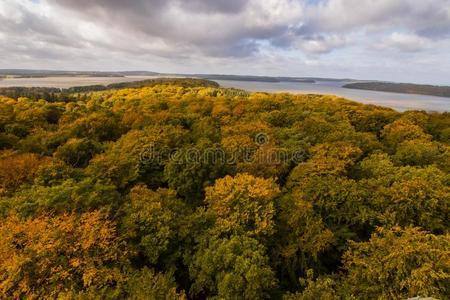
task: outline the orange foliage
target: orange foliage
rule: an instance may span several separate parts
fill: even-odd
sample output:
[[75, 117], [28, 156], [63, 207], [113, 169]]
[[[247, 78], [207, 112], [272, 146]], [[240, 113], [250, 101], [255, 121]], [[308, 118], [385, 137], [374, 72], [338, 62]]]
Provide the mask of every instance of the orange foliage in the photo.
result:
[[67, 214], [55, 217], [43, 216], [27, 220], [21, 220], [14, 214], [10, 216], [0, 224], [0, 293], [8, 298], [20, 299], [25, 296], [29, 299], [34, 299], [46, 297], [55, 298], [63, 292], [76, 292], [89, 289], [102, 288], [109, 285], [113, 285], [123, 280], [119, 267], [120, 263], [124, 261], [127, 255], [116, 235], [114, 224], [98, 211], [77, 215]]
[[7, 153], [6, 155], [2, 157], [0, 155], [0, 193], [4, 192], [18, 188], [21, 184], [32, 179], [39, 168], [41, 166], [50, 164], [50, 158], [40, 158], [38, 155], [30, 153], [18, 154]]

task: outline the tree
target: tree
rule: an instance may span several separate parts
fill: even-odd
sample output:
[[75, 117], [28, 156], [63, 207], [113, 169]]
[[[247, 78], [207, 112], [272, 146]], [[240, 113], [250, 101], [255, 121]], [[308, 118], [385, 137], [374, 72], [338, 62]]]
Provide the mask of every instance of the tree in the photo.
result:
[[411, 140], [400, 143], [394, 156], [394, 160], [401, 164], [406, 165], [426, 166], [438, 161], [441, 153], [440, 148], [438, 143], [428, 141], [420, 140]]
[[320, 255], [330, 248], [335, 241], [333, 233], [325, 225], [320, 215], [315, 214], [312, 203], [305, 201], [305, 199], [297, 197], [291, 194], [287, 194], [280, 200], [280, 210], [278, 218], [278, 223], [275, 246], [277, 257], [282, 267], [282, 272], [288, 275], [284, 282], [294, 287], [298, 285], [297, 279], [306, 273], [309, 268], [321, 269]]
[[336, 300], [347, 299], [352, 300], [357, 298], [352, 295], [342, 287], [342, 283], [336, 275], [326, 276], [322, 276], [314, 280], [312, 270], [309, 270], [306, 275], [306, 279], [301, 277], [299, 281], [304, 288], [301, 292], [298, 292], [294, 294], [288, 293], [283, 296], [283, 300], [314, 300], [318, 299], [329, 300]]
[[268, 259], [265, 255], [265, 248], [255, 239], [243, 236], [234, 236], [228, 239], [211, 240], [196, 253], [190, 266], [190, 274], [193, 281], [190, 293], [194, 296], [200, 296], [202, 295], [218, 299], [264, 299], [269, 298], [271, 291], [275, 288], [277, 283], [274, 272], [270, 268]]
[[197, 142], [202, 139], [207, 139], [211, 141], [212, 142], [219, 142], [220, 140], [220, 124], [210, 117], [204, 117], [194, 123], [192, 127], [192, 137], [195, 142]]
[[396, 171], [396, 169], [389, 155], [385, 153], [374, 153], [367, 157], [359, 163], [358, 168], [360, 172], [362, 177], [369, 178], [377, 178], [377, 179], [390, 176]]
[[14, 108], [13, 104], [16, 102], [12, 99], [0, 96], [0, 132], [2, 132], [5, 130], [5, 126], [13, 122], [15, 118]]
[[9, 211], [13, 210], [23, 216], [34, 216], [51, 212], [56, 212], [61, 213], [73, 211], [83, 212], [95, 209], [100, 209], [109, 210], [116, 209], [120, 206], [122, 199], [115, 186], [106, 184], [100, 180], [93, 178], [85, 178], [79, 182], [72, 179], [61, 181], [61, 183], [49, 186], [47, 185], [42, 186], [38, 185], [24, 186], [11, 196], [0, 201], [0, 210]]
[[120, 128], [119, 123], [115, 115], [110, 112], [94, 112], [83, 118], [79, 118], [73, 123], [66, 124], [70, 132], [70, 137], [87, 138], [93, 139], [99, 141], [106, 141], [115, 140], [121, 136], [122, 132], [122, 128]]
[[63, 161], [67, 164], [76, 167], [83, 168], [87, 166], [94, 155], [101, 152], [102, 149], [100, 145], [94, 141], [86, 138], [79, 139], [77, 138], [73, 138], [68, 140], [65, 144], [59, 147], [54, 154], [55, 158], [59, 159]]
[[353, 102], [334, 96], [257, 93], [222, 88], [208, 81], [185, 79], [165, 79], [123, 84], [68, 89], [24, 88], [0, 89], [15, 99], [0, 96], [0, 298], [25, 299], [187, 299], [187, 292], [192, 299], [326, 299], [402, 299], [411, 296], [431, 296], [449, 299], [448, 238], [450, 227], [450, 113], [405, 112]]
[[372, 190], [362, 182], [344, 177], [334, 176], [314, 176], [303, 180], [300, 184], [291, 189], [291, 196], [304, 205], [311, 205], [314, 211], [314, 214], [321, 218], [326, 227], [333, 232], [334, 240], [333, 247], [334, 251], [330, 251], [325, 260], [328, 264], [335, 265], [338, 263], [340, 255], [345, 248], [347, 240], [352, 239], [366, 239], [376, 223], [378, 214], [371, 201]]
[[144, 130], [133, 130], [124, 135], [117, 141], [104, 153], [96, 156], [91, 162], [87, 170], [88, 174], [106, 179], [116, 185], [120, 188], [124, 188], [140, 181], [146, 183], [152, 187], [160, 187], [165, 181], [163, 174], [165, 165], [168, 161], [173, 149], [177, 149], [185, 140], [185, 133], [181, 128], [170, 126], [164, 126], [162, 127], [149, 127]]
[[430, 135], [426, 134], [423, 128], [411, 122], [411, 121], [400, 119], [390, 124], [385, 126], [381, 134], [383, 140], [387, 147], [390, 152], [395, 152], [396, 148], [401, 142], [413, 140], [418, 139], [428, 141], [432, 138]]
[[345, 142], [337, 142], [335, 143], [329, 143], [316, 145], [310, 150], [312, 157], [307, 162], [300, 164], [295, 168], [291, 172], [288, 185], [292, 185], [296, 182], [311, 176], [332, 175], [344, 175], [350, 166], [352, 167], [361, 154], [361, 150], [349, 143]]
[[23, 220], [16, 215], [11, 215], [0, 224], [0, 293], [7, 298], [20, 299], [25, 297], [30, 298], [57, 298], [68, 293], [77, 293], [91, 290], [99, 292], [109, 289], [112, 293], [116, 287], [121, 285], [125, 279], [121, 268], [127, 264], [128, 252], [121, 240], [117, 237], [114, 223], [108, 220], [105, 215], [97, 211], [78, 215], [72, 214], [66, 214], [54, 217], [46, 216]]
[[40, 167], [49, 163], [50, 159], [46, 158], [42, 158], [35, 154], [27, 153], [20, 154], [11, 152], [4, 152], [0, 154], [0, 194], [9, 191], [14, 191], [23, 183], [31, 181]]
[[393, 174], [382, 180], [388, 186], [384, 187], [380, 182], [369, 183], [368, 181], [366, 185], [376, 185], [377, 189], [372, 194], [372, 203], [375, 204], [378, 213], [378, 217], [382, 223], [387, 225], [414, 226], [418, 226], [434, 232], [447, 232], [450, 225], [450, 189], [447, 184], [448, 180], [448, 176], [433, 165], [423, 169], [411, 167], [404, 167], [399, 169]]
[[81, 181], [84, 177], [83, 170], [78, 169], [66, 164], [62, 160], [54, 159], [49, 162], [49, 164], [45, 164], [39, 167], [34, 178], [34, 185], [43, 186], [53, 186], [61, 184], [66, 180], [73, 179], [77, 181]]
[[418, 228], [403, 228], [395, 227], [391, 229], [378, 228], [369, 241], [360, 243], [350, 242], [350, 249], [344, 254], [344, 267], [347, 273], [345, 280], [348, 287], [355, 296], [368, 299], [404, 299], [417, 296], [444, 299], [450, 295], [450, 259], [449, 261], [450, 238], [449, 234], [437, 236], [424, 231]]
[[187, 299], [184, 291], [178, 292], [174, 280], [170, 275], [158, 273], [145, 267], [141, 270], [131, 275], [127, 282], [127, 299], [134, 300], [183, 300]]
[[204, 194], [204, 189], [213, 184], [215, 179], [222, 177], [225, 173], [226, 158], [222, 149], [217, 145], [213, 144], [207, 140], [201, 140], [196, 145], [186, 146], [178, 150], [165, 167], [164, 175], [167, 180], [169, 187], [173, 189], [189, 203], [197, 206], [202, 201]]
[[216, 220], [215, 230], [220, 233], [241, 234], [258, 237], [270, 236], [274, 231], [274, 225], [275, 206], [274, 201], [280, 192], [278, 187], [272, 179], [267, 179], [257, 178], [247, 174], [238, 174], [234, 178], [230, 176], [217, 180], [215, 185], [206, 189], [206, 194], [205, 201], [208, 206], [208, 211], [215, 216]]
[[126, 206], [122, 229], [130, 244], [135, 246], [138, 252], [146, 258], [149, 263], [154, 265], [161, 261], [165, 261], [169, 264], [174, 262], [178, 253], [178, 249], [182, 246], [180, 236], [181, 227], [186, 223], [185, 219], [189, 214], [189, 209], [181, 200], [177, 199], [175, 191], [163, 189], [156, 191], [150, 190], [144, 186], [140, 185], [134, 187], [129, 194], [129, 202]]

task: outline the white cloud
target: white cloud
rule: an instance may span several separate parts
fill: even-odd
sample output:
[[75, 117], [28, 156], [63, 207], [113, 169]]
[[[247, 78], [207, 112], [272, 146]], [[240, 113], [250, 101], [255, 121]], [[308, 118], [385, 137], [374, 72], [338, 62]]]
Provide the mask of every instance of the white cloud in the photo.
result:
[[450, 0], [394, 0], [330, 0], [326, 1], [322, 1], [316, 6], [309, 7], [307, 11], [308, 19], [303, 30], [306, 31], [338, 33], [363, 30], [374, 31], [388, 31], [394, 28], [406, 29], [424, 35], [450, 35]]
[[413, 34], [394, 32], [382, 42], [381, 47], [398, 49], [398, 50], [406, 52], [414, 52], [423, 50], [428, 48], [431, 46], [432, 42], [430, 39]]
[[335, 49], [343, 47], [347, 44], [346, 38], [335, 34], [331, 35], [319, 36], [305, 38], [299, 42], [300, 48], [308, 54], [314, 55], [325, 54], [330, 52]]
[[[397, 71], [405, 53], [414, 54], [415, 64], [407, 64], [405, 76], [417, 73], [430, 78], [450, 78], [450, 0], [326, 0], [316, 1], [294, 0], [99, 0], [0, 0], [0, 67], [23, 67], [111, 69], [153, 69], [157, 71], [255, 73], [269, 75], [275, 71], [279, 75], [326, 75], [339, 74], [343, 77], [350, 77], [352, 73], [359, 76], [362, 69], [373, 79], [374, 72], [367, 72], [372, 68], [381, 77]], [[430, 57], [435, 61], [442, 61], [437, 66], [430, 63]]]

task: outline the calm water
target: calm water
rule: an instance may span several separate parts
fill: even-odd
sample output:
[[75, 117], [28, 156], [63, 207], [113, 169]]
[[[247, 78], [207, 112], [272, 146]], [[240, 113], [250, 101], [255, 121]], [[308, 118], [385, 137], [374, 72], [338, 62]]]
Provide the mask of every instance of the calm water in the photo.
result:
[[11, 78], [0, 80], [0, 87], [44, 87], [67, 88], [77, 86], [102, 85], [112, 84], [113, 83], [130, 82], [142, 80], [155, 78], [159, 78], [161, 76], [138, 76], [116, 77], [56, 77], [34, 78]]
[[[222, 87], [233, 87], [253, 91], [278, 92], [286, 92], [306, 94], [310, 93], [317, 94], [327, 94], [340, 96], [352, 100], [368, 104], [374, 104], [393, 108], [402, 111], [409, 110], [446, 111], [450, 111], [450, 98], [437, 97], [431, 96], [402, 94], [382, 92], [358, 90], [346, 89], [341, 87], [344, 82], [331, 82], [305, 83], [283, 82], [278, 83], [266, 82], [223, 81], [221, 80], [216, 80]], [[36, 78], [21, 78], [0, 80], [0, 87], [16, 86], [33, 87], [51, 87], [66, 88], [76, 86], [82, 86], [136, 81], [161, 77], [162, 76], [130, 76], [128, 77], [58, 77]]]
[[267, 82], [252, 82], [230, 81], [221, 81], [216, 80], [221, 86], [228, 87], [233, 87], [252, 91], [279, 92], [288, 92], [300, 94], [316, 94], [335, 95], [363, 103], [379, 105], [393, 108], [400, 111], [413, 110], [439, 111], [441, 112], [450, 111], [450, 98], [420, 95], [403, 94], [373, 91], [357, 90], [342, 88], [343, 82], [335, 82], [302, 83], [284, 82], [277, 83]]

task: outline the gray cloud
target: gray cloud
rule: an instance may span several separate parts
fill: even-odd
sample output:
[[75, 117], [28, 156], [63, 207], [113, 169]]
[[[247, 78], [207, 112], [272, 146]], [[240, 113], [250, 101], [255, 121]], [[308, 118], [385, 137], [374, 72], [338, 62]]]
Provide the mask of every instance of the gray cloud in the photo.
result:
[[275, 37], [284, 35], [288, 31], [290, 23], [301, 17], [302, 4], [297, 0], [271, 0], [263, 2], [258, 0], [191, 0], [187, 1], [179, 0], [152, 0], [110, 1], [102, 0], [93, 2], [86, 0], [77, 1], [73, 0], [46, 0], [49, 4], [58, 6], [71, 12], [78, 13], [78, 17], [88, 20], [96, 19], [100, 23], [111, 28], [125, 28], [132, 34], [145, 34], [147, 39], [156, 37], [162, 39], [169, 44], [183, 44], [207, 55], [216, 56], [247, 56], [256, 53], [258, 41], [266, 40], [270, 43]]
[[307, 19], [304, 24], [298, 31], [299, 34], [307, 34], [321, 32], [340, 33], [364, 29], [371, 31], [379, 31], [397, 29], [407, 29], [423, 36], [446, 36], [450, 35], [450, 0], [401, 0], [397, 1], [387, 0], [380, 0], [376, 1], [366, 0], [329, 0], [323, 2], [319, 5], [308, 8]]
[[[170, 66], [174, 68], [188, 68], [202, 60], [202, 66], [219, 64], [225, 71], [227, 64], [261, 64], [257, 69], [287, 70], [272, 64], [282, 63], [286, 54], [297, 58], [285, 64], [288, 68], [294, 65], [325, 69], [330, 62], [327, 58], [336, 55], [346, 55], [352, 58], [356, 53], [362, 57], [361, 64], [372, 64], [379, 59], [392, 58], [392, 66], [400, 53], [409, 54], [413, 53], [425, 63], [429, 55], [440, 55], [442, 61], [449, 61], [450, 41], [450, 0], [376, 0], [325, 0], [317, 1], [295, 0], [97, 0], [0, 0], [0, 9], [0, 63], [5, 64], [21, 63], [36, 60], [41, 64], [58, 65], [68, 61], [74, 65], [94, 66], [102, 61], [106, 65], [121, 61], [121, 68], [144, 65]], [[335, 67], [347, 70], [335, 61]], [[248, 68], [243, 66], [242, 72], [247, 72]]]
[[190, 11], [195, 12], [222, 13], [231, 14], [235, 14], [241, 12], [246, 6], [250, 2], [247, 0], [189, 0], [187, 1], [179, 0], [180, 5]]
[[181, 6], [185, 9], [192, 12], [209, 13], [224, 13], [228, 14], [233, 13], [238, 13], [243, 10], [250, 0], [130, 0], [126, 1], [118, 0], [99, 0], [95, 1], [87, 0], [48, 0], [49, 3], [84, 12], [95, 13], [102, 13], [107, 12], [109, 15], [119, 13], [131, 13], [137, 15], [154, 15], [162, 11], [161, 10], [174, 5]]
[[26, 42], [28, 37], [32, 39], [28, 42], [39, 42], [59, 45], [60, 46], [68, 46], [81, 47], [78, 39], [79, 37], [77, 33], [73, 31], [62, 31], [60, 27], [56, 26], [56, 24], [47, 18], [33, 13], [32, 11], [16, 7], [16, 15], [0, 14], [0, 24], [2, 24], [1, 30], [3, 34], [10, 36], [20, 38], [21, 42]]
[[[150, 52], [161, 56], [165, 50], [166, 55], [178, 55], [173, 49], [179, 49], [214, 57], [244, 57], [258, 54], [262, 45], [285, 49], [297, 49], [308, 55], [320, 55], [329, 53], [348, 44], [347, 36], [354, 32], [382, 32], [388, 41], [394, 27], [397, 30], [406, 29], [415, 35], [433, 39], [447, 38], [450, 31], [450, 0], [404, 0], [400, 1], [382, 0], [377, 1], [363, 0], [335, 0], [321, 1], [314, 5], [309, 5], [300, 0], [158, 0], [41, 0], [51, 7], [58, 7], [61, 13], [83, 21], [103, 30], [103, 39], [99, 34], [98, 39], [88, 39], [91, 45], [112, 47], [123, 52], [127, 49], [115, 41], [107, 41], [126, 35], [131, 44], [127, 45], [131, 54], [137, 51]], [[83, 44], [83, 38], [74, 33], [61, 32], [61, 28], [48, 20], [29, 11], [24, 11], [26, 22], [14, 25], [16, 32], [33, 31], [44, 41], [75, 47]], [[159, 41], [159, 46], [155, 46], [143, 41]], [[71, 36], [70, 41], [64, 36]], [[163, 43], [166, 49], [160, 48]]]

